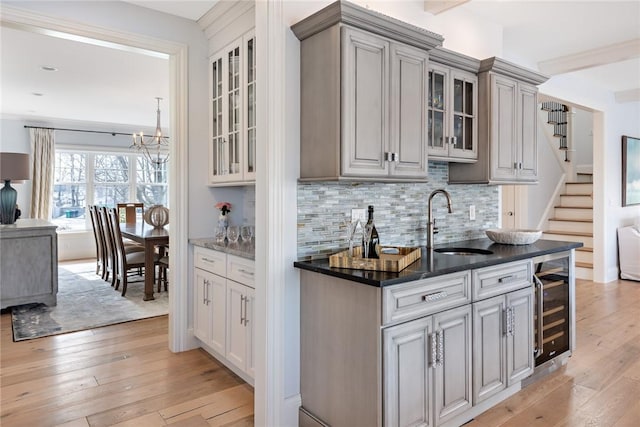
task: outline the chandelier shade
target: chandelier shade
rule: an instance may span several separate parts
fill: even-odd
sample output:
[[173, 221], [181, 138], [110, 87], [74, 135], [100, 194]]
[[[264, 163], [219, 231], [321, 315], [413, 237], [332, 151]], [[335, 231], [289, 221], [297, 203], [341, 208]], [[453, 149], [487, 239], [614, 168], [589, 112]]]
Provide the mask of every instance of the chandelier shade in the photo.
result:
[[157, 97], [157, 124], [155, 132], [153, 136], [147, 137], [141, 132], [138, 134], [134, 133], [132, 136], [133, 140], [131, 148], [142, 153], [148, 161], [156, 165], [159, 165], [165, 163], [169, 160], [169, 144], [168, 137], [163, 136], [161, 128], [161, 121], [160, 117], [161, 113], [160, 108], [160, 102], [162, 98]]

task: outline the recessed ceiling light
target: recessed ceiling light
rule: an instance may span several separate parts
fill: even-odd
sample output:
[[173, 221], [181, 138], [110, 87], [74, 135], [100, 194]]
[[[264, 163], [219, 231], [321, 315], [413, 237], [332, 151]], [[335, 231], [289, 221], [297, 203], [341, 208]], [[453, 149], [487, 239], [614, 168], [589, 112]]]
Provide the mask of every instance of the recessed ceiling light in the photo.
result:
[[50, 66], [40, 66], [41, 70], [51, 72], [59, 71], [58, 70], [56, 67]]
[[33, 92], [32, 95], [40, 97], [43, 96], [43, 93]]

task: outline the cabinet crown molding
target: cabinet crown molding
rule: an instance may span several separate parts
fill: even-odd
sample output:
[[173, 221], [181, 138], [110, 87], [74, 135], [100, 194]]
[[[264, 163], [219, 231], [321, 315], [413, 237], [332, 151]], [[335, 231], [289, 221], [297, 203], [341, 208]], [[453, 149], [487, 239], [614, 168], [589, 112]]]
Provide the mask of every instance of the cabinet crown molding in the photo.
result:
[[493, 72], [517, 79], [524, 82], [535, 85], [539, 85], [545, 82], [549, 79], [549, 76], [537, 72], [497, 57], [492, 57], [480, 61], [480, 65], [479, 72]]
[[429, 50], [442, 45], [444, 38], [440, 35], [385, 15], [362, 7], [346, 1], [340, 0], [331, 4], [312, 15], [298, 22], [291, 27], [298, 40], [303, 40], [338, 23], [346, 24], [381, 36], [419, 48]]
[[471, 57], [441, 47], [437, 47], [429, 52], [429, 59], [430, 61], [453, 67], [457, 69], [477, 74], [480, 67], [480, 60], [475, 58]]

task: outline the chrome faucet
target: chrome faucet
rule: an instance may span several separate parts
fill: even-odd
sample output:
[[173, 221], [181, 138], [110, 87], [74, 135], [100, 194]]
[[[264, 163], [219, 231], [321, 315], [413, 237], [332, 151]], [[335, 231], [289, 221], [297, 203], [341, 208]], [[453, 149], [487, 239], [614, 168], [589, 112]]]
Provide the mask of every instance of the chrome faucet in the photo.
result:
[[447, 199], [448, 212], [452, 213], [451, 199], [450, 195], [445, 189], [439, 189], [432, 192], [429, 197], [428, 200], [427, 237], [427, 249], [431, 249], [433, 246], [433, 240], [434, 236], [437, 232], [437, 228], [435, 226], [435, 219], [433, 218], [432, 205], [432, 199], [436, 194], [441, 193], [445, 195]]

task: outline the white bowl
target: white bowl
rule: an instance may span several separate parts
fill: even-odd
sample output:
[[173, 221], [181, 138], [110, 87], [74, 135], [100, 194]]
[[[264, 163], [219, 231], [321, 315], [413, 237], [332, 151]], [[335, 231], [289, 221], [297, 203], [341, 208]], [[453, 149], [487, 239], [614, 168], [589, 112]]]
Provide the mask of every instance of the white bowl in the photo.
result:
[[542, 231], [538, 230], [512, 229], [488, 229], [486, 232], [487, 236], [493, 241], [500, 244], [521, 245], [531, 244], [538, 240], [542, 236]]

